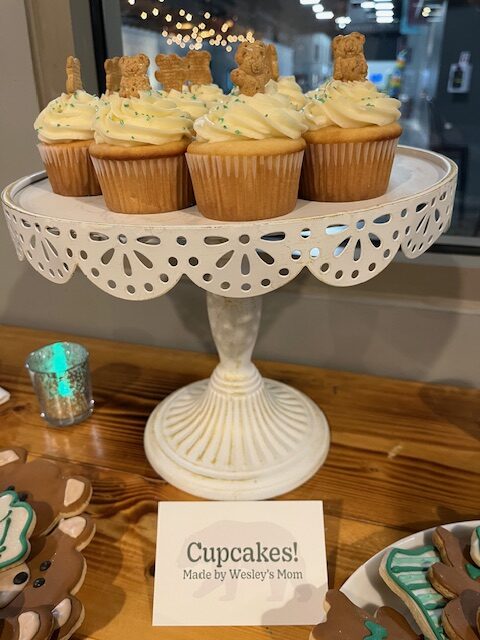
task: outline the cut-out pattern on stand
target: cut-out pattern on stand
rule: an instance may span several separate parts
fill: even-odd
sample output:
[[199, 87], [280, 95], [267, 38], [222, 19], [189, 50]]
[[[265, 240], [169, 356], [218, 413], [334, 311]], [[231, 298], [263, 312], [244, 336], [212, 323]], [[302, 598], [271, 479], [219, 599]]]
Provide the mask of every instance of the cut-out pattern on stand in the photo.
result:
[[449, 176], [418, 195], [392, 202], [365, 208], [338, 214], [298, 218], [285, 217], [268, 221], [225, 224], [205, 220], [203, 224], [179, 225], [164, 225], [160, 214], [150, 225], [132, 223], [133, 216], [125, 216], [125, 224], [107, 224], [100, 217], [76, 221], [24, 211], [4, 197], [5, 216], [19, 259], [26, 258], [40, 274], [56, 283], [67, 283], [77, 265], [92, 283], [108, 293], [120, 298], [139, 300], [154, 298], [169, 291], [184, 274], [200, 287], [210, 292], [229, 297], [246, 297], [263, 294], [276, 289], [291, 281], [305, 267], [320, 281], [333, 286], [350, 286], [367, 281], [385, 269], [401, 247], [406, 257], [415, 258], [428, 249], [448, 227], [451, 216], [457, 172], [452, 168]]

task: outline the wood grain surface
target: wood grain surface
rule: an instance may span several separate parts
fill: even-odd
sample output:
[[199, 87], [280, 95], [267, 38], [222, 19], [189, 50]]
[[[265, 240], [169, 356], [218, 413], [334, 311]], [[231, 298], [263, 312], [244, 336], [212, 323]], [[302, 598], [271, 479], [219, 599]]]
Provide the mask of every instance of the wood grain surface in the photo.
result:
[[[90, 477], [95, 488], [89, 511], [97, 521], [97, 534], [86, 552], [88, 571], [84, 585], [79, 593], [88, 614], [77, 636], [102, 640], [219, 638], [227, 640], [308, 639], [308, 627], [156, 628], [151, 627], [157, 500], [195, 500], [157, 477], [146, 460], [143, 448], [143, 430], [148, 415], [159, 401], [180, 386], [208, 376], [217, 362], [213, 356], [9, 327], [0, 327], [0, 384], [12, 393], [11, 401], [0, 407], [0, 446], [24, 446], [35, 456], [44, 456], [62, 462], [70, 471]], [[480, 395], [479, 391], [387, 379], [270, 362], [258, 362], [261, 373], [294, 386], [310, 396], [325, 411], [332, 432], [332, 445], [327, 461], [313, 479], [281, 499], [320, 499], [324, 501], [330, 586], [339, 586], [356, 568], [375, 553], [404, 535], [441, 523], [478, 518], [480, 510]], [[36, 401], [23, 363], [29, 352], [43, 345], [63, 338], [81, 341], [90, 351], [95, 404], [94, 416], [82, 424], [64, 429], [49, 428], [39, 416]]]

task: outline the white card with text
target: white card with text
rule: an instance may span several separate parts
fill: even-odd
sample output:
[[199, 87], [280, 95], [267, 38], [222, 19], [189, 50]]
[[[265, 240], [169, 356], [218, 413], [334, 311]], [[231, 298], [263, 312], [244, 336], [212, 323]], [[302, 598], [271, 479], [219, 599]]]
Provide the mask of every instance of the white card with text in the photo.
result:
[[158, 519], [153, 622], [157, 626], [236, 626], [317, 624], [323, 617], [323, 604], [327, 586], [327, 571], [322, 501], [261, 501], [257, 502], [159, 502]]

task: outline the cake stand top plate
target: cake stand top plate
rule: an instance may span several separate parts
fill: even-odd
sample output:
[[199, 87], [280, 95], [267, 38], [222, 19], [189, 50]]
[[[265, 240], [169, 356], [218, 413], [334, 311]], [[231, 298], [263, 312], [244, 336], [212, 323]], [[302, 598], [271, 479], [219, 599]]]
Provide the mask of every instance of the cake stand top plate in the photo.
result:
[[385, 268], [401, 246], [407, 257], [413, 258], [424, 252], [446, 228], [451, 216], [457, 173], [456, 165], [450, 160], [432, 152], [399, 146], [388, 190], [384, 196], [366, 201], [343, 203], [322, 203], [298, 200], [295, 210], [284, 216], [268, 220], [230, 223], [208, 220], [199, 213], [196, 207], [162, 214], [128, 215], [109, 212], [102, 197], [68, 198], [53, 194], [44, 172], [17, 180], [3, 191], [2, 201], [8, 225], [20, 259], [26, 258], [39, 273], [56, 283], [66, 283], [77, 265], [91, 281], [110, 294], [127, 299], [147, 299], [161, 295], [173, 287], [183, 274], [208, 291], [230, 297], [246, 297], [265, 293], [288, 283], [306, 266], [320, 281], [337, 286], [349, 286], [369, 280]]

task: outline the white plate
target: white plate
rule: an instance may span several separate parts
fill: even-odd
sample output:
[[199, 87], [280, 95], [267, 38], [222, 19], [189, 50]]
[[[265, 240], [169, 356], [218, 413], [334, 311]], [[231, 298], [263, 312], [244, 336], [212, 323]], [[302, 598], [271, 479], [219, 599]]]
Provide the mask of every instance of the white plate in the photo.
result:
[[[435, 528], [431, 528], [411, 535], [400, 540], [379, 552], [358, 568], [344, 584], [341, 589], [356, 605], [365, 609], [368, 613], [373, 614], [376, 609], [383, 605], [391, 606], [402, 613], [413, 626], [417, 627], [403, 602], [386, 586], [379, 574], [381, 560], [387, 549], [393, 548], [412, 549], [420, 546], [432, 544], [432, 534]], [[452, 531], [467, 542], [473, 529], [480, 525], [480, 520], [473, 520], [443, 525], [447, 529]]]

